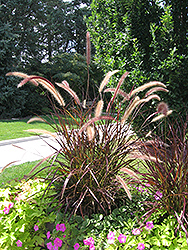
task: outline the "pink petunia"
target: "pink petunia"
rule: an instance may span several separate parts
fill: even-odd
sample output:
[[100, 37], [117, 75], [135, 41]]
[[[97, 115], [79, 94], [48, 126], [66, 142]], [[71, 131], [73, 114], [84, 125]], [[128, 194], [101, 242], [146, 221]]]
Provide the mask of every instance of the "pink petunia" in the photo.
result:
[[147, 223], [146, 221], [146, 229], [151, 230], [154, 226], [152, 221], [148, 221]]
[[34, 227], [35, 232], [36, 231], [40, 230], [39, 229], [39, 228], [36, 224]]
[[22, 243], [19, 239], [16, 243], [17, 245], [17, 247], [22, 247]]
[[52, 250], [53, 250], [53, 246], [51, 242], [50, 242], [48, 243], [47, 244], [47, 249]]
[[138, 243], [137, 249], [141, 250], [145, 249], [145, 247], [144, 243]]
[[157, 191], [154, 196], [155, 200], [160, 200], [163, 196], [163, 194], [159, 191]]
[[11, 204], [10, 202], [8, 208], [9, 206], [9, 209], [13, 207], [14, 205], [15, 204], [11, 202]]
[[56, 230], [59, 231], [60, 231], [64, 232], [66, 229], [66, 228], [65, 224], [57, 224], [56, 226]]
[[58, 238], [57, 237], [54, 241], [54, 246], [59, 247], [63, 246], [62, 245], [62, 240]]
[[53, 246], [52, 250], [53, 249], [54, 250], [58, 250], [58, 246]]
[[60, 224], [60, 231], [64, 232], [66, 229], [66, 228], [65, 224]]
[[85, 240], [83, 240], [84, 245], [94, 245], [94, 241], [92, 237], [90, 237]]
[[8, 207], [5, 207], [3, 210], [4, 214], [8, 214], [10, 210]]
[[95, 247], [92, 243], [89, 247], [89, 250], [95, 250]]
[[56, 230], [59, 231], [60, 231], [60, 224], [57, 224], [56, 226]]
[[79, 243], [76, 243], [74, 246], [74, 250], [78, 250], [80, 246]]
[[114, 232], [110, 231], [107, 236], [108, 242], [109, 244], [113, 244], [115, 240], [115, 236]]
[[48, 231], [47, 234], [47, 239], [49, 239], [51, 235], [50, 236], [50, 231]]
[[136, 228], [132, 230], [132, 233], [135, 235], [139, 235], [141, 232], [139, 228]]
[[120, 234], [118, 237], [119, 242], [121, 243], [125, 243], [126, 241], [126, 236], [124, 234]]

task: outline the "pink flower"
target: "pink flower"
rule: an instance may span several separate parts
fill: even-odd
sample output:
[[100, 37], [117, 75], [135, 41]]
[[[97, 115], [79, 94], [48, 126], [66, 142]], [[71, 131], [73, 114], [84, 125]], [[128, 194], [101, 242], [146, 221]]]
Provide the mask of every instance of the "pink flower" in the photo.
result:
[[65, 224], [60, 224], [60, 231], [64, 232], [66, 229], [66, 228]]
[[47, 244], [47, 249], [52, 250], [53, 250], [53, 247], [51, 242], [50, 242], [48, 243]]
[[138, 243], [137, 249], [141, 250], [145, 249], [144, 243]]
[[109, 244], [113, 244], [115, 240], [115, 236], [114, 232], [110, 231], [107, 236], [108, 242]]
[[19, 239], [16, 243], [17, 245], [17, 247], [22, 247], [22, 243]]
[[150, 184], [148, 183], [145, 184], [146, 187], [150, 187]]
[[53, 246], [52, 250], [53, 249], [54, 250], [58, 250], [58, 246]]
[[85, 240], [83, 240], [84, 245], [94, 245], [94, 241], [92, 237], [90, 237]]
[[89, 250], [95, 250], [95, 247], [92, 243], [89, 247]]
[[119, 242], [121, 243], [125, 243], [126, 241], [126, 236], [122, 234], [121, 233], [118, 237]]
[[9, 202], [9, 209], [13, 207], [14, 205], [15, 204], [11, 202], [10, 204]]
[[62, 240], [58, 238], [57, 237], [54, 241], [54, 246], [59, 247], [63, 246], [62, 245]]
[[157, 191], [154, 196], [154, 197], [156, 200], [160, 200], [163, 196], [163, 194], [159, 191]]
[[67, 237], [65, 236], [67, 235], [63, 235], [63, 238]]
[[39, 228], [36, 224], [34, 227], [35, 232], [36, 231], [40, 230], [39, 229]]
[[47, 234], [47, 239], [49, 239], [51, 235], [50, 236], [50, 231], [48, 231]]
[[56, 230], [59, 231], [60, 231], [64, 232], [66, 229], [65, 224], [57, 224], [56, 226]]
[[152, 221], [148, 221], [147, 223], [146, 221], [146, 229], [151, 230], [154, 226]]
[[136, 228], [132, 230], [132, 233], [135, 235], [139, 235], [141, 233], [139, 228]]
[[56, 226], [56, 230], [59, 231], [60, 229], [60, 224], [57, 224]]
[[74, 250], [78, 250], [80, 246], [79, 247], [79, 243], [76, 243], [74, 246]]
[[3, 210], [4, 214], [8, 214], [10, 210], [9, 208], [5, 207]]

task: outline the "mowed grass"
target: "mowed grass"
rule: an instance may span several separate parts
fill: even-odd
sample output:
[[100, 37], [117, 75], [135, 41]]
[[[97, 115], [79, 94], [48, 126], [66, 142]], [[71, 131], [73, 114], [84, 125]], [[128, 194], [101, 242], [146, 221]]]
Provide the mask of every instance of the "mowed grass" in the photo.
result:
[[[49, 123], [37, 121], [27, 124], [29, 123], [27, 123], [29, 119], [30, 118], [20, 119], [0, 120], [0, 141], [5, 140], [20, 138], [25, 137], [33, 136], [34, 134], [35, 133], [28, 132], [25, 130], [34, 129], [38, 129], [47, 130], [53, 133], [55, 132], [55, 128], [58, 123], [59, 125], [58, 118], [55, 116], [42, 116], [42, 118], [46, 120]], [[66, 125], [75, 126], [75, 123], [71, 117], [66, 118], [62, 117]]]
[[[35, 161], [33, 162], [28, 162], [18, 165], [8, 167], [1, 173], [0, 174], [0, 188], [4, 187], [9, 182], [16, 179], [16, 180], [20, 180], [28, 175], [30, 172], [40, 161]], [[43, 162], [40, 166], [36, 168], [32, 174], [32, 175], [48, 165], [48, 162]], [[45, 178], [47, 175], [49, 168], [46, 168], [48, 169], [42, 171], [38, 174], [37, 175], [38, 178], [43, 177], [41, 178]]]
[[24, 137], [32, 136], [35, 134], [27, 132], [24, 130], [33, 129], [40, 129], [49, 130], [50, 132], [54, 132], [52, 127], [46, 123], [42, 122], [34, 122], [29, 124], [26, 122], [30, 119], [20, 119], [16, 120], [0, 120], [0, 141], [5, 140], [14, 139]]

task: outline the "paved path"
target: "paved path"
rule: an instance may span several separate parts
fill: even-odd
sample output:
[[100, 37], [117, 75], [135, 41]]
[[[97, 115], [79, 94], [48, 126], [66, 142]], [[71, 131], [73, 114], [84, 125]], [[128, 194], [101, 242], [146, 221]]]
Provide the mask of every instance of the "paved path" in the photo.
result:
[[51, 137], [44, 136], [38, 137], [40, 136], [34, 136], [30, 137], [22, 138], [10, 140], [0, 141], [0, 169], [4, 167], [8, 164], [12, 162], [15, 162], [11, 165], [16, 165], [21, 164], [25, 162], [33, 161], [41, 159], [53, 153], [55, 151], [48, 145], [51, 145], [56, 148], [58, 149], [59, 147], [58, 143]]

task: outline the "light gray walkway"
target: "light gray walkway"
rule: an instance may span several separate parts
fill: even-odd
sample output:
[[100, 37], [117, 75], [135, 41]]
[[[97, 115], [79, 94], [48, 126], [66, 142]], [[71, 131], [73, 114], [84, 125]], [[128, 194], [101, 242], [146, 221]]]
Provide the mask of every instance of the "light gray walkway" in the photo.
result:
[[49, 146], [50, 144], [58, 150], [59, 146], [57, 142], [52, 137], [42, 136], [41, 137], [37, 136], [31, 136], [33, 137], [22, 138], [10, 140], [2, 141], [0, 141], [0, 169], [4, 167], [8, 164], [12, 162], [15, 162], [11, 165], [16, 165], [21, 164], [25, 162], [33, 161], [45, 158], [46, 157], [54, 152], [54, 149]]

